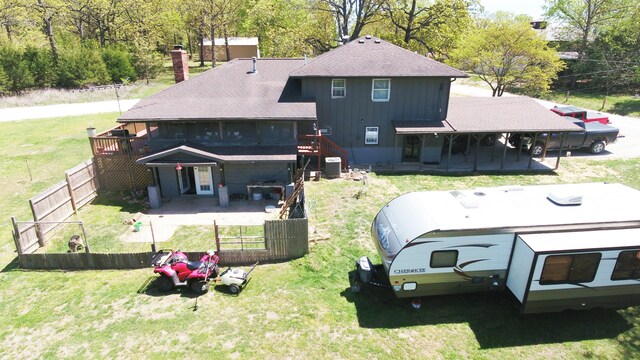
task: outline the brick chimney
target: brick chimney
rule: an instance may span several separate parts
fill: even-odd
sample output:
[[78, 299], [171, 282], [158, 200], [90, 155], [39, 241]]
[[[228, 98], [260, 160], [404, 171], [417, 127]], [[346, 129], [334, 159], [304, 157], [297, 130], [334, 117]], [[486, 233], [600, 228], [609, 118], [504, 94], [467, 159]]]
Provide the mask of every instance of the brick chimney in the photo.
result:
[[189, 73], [187, 52], [182, 49], [182, 45], [175, 45], [173, 50], [171, 51], [171, 55], [174, 73], [175, 82], [178, 83], [185, 80], [189, 78]]

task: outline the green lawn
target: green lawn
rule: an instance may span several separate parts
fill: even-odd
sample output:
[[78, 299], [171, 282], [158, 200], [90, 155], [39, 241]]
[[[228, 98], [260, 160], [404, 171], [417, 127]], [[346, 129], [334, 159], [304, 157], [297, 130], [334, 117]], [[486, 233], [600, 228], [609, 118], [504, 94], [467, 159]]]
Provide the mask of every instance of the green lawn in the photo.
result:
[[[558, 172], [545, 175], [506, 175], [444, 176], [407, 174], [371, 175], [365, 187], [361, 182], [323, 179], [306, 183], [307, 205], [310, 216], [310, 253], [303, 258], [283, 263], [258, 265], [248, 286], [239, 296], [231, 296], [222, 285], [197, 299], [188, 292], [158, 293], [150, 284], [154, 277], [150, 269], [119, 271], [23, 271], [17, 268], [8, 217], [30, 218], [27, 199], [63, 179], [63, 171], [90, 157], [85, 128], [90, 123], [100, 130], [113, 126], [117, 114], [0, 123], [0, 156], [0, 180], [5, 185], [0, 191], [0, 318], [0, 358], [75, 358], [196, 358], [245, 359], [320, 358], [515, 359], [637, 358], [640, 353], [640, 308], [524, 316], [515, 314], [513, 299], [503, 293], [424, 298], [421, 311], [414, 311], [407, 300], [393, 300], [385, 292], [369, 291], [357, 295], [350, 291], [347, 275], [357, 258], [364, 254], [379, 262], [369, 233], [373, 216], [388, 200], [412, 190], [456, 189], [513, 184], [533, 184], [599, 181], [621, 182], [640, 189], [640, 159], [595, 161], [584, 158], [564, 158]], [[121, 194], [109, 194], [81, 210], [79, 216], [86, 224], [94, 250], [99, 246], [120, 247], [126, 252], [132, 245], [119, 243], [117, 237], [129, 227], [121, 222], [142, 208]], [[189, 238], [187, 248], [210, 239], [205, 228], [183, 227], [180, 234]], [[175, 237], [168, 246], [179, 243]]]
[[0, 122], [0, 133], [4, 135], [0, 140], [0, 183], [6, 184], [0, 188], [0, 248], [13, 247], [10, 217], [15, 215], [19, 221], [30, 221], [33, 217], [27, 200], [64, 179], [64, 171], [69, 169], [88, 159], [92, 156], [85, 129], [91, 124], [100, 131], [114, 126], [118, 113], [83, 116], [7, 122]]
[[[369, 233], [371, 220], [380, 207], [396, 196], [412, 190], [467, 188], [483, 186], [594, 181], [619, 181], [640, 189], [640, 160], [594, 161], [572, 158], [564, 160], [556, 175], [482, 175], [478, 176], [384, 175], [371, 174], [368, 185], [344, 180], [324, 180], [306, 183], [307, 199], [312, 229], [310, 253], [303, 258], [283, 263], [258, 265], [248, 286], [238, 297], [229, 295], [222, 285], [197, 299], [188, 292], [159, 293], [148, 283], [154, 278], [151, 269], [127, 271], [89, 271], [63, 272], [19, 271], [12, 262], [0, 274], [0, 315], [4, 320], [0, 332], [0, 349], [9, 358], [241, 358], [432, 358], [512, 359], [516, 358], [563, 359], [586, 358], [634, 358], [640, 351], [639, 308], [526, 316], [516, 315], [513, 299], [505, 294], [484, 294], [425, 298], [420, 311], [412, 310], [408, 300], [393, 300], [386, 293], [372, 290], [357, 294], [350, 292], [347, 275], [357, 257], [367, 255], [378, 261]], [[82, 215], [90, 230], [104, 219], [122, 217], [136, 209], [128, 209], [116, 198], [112, 206], [108, 201], [88, 207]]]
[[[565, 104], [572, 105], [579, 107], [626, 116], [631, 116], [640, 118], [640, 99], [632, 95], [610, 95], [606, 97], [606, 102], [604, 102], [605, 94], [586, 94], [578, 92], [569, 92], [568, 98], [566, 92], [550, 92], [543, 99]], [[603, 101], [605, 106], [603, 107]]]

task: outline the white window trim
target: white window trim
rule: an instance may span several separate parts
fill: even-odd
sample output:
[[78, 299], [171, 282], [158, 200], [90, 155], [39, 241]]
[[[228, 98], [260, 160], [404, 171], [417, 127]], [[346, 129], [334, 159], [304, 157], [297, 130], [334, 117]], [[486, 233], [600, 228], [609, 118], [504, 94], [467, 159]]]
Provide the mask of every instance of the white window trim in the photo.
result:
[[[331, 88], [331, 98], [333, 99], [346, 98], [346, 79], [338, 78], [334, 79], [332, 79]], [[344, 82], [344, 86], [342, 87], [334, 87], [334, 81], [337, 80], [341, 80]], [[343, 89], [344, 94], [342, 95], [344, 96], [335, 96], [334, 93], [334, 89]]]
[[[372, 101], [375, 102], [388, 102], [390, 98], [390, 94], [391, 84], [390, 78], [381, 78], [377, 79], [372, 79], [371, 96]], [[384, 80], [388, 81], [388, 84], [387, 95], [386, 99], [375, 99], [374, 96], [374, 92], [375, 88], [374, 85], [376, 81], [382, 81], [380, 80]]]
[[[365, 127], [365, 145], [378, 145], [379, 141], [379, 127], [375, 126], [373, 127]], [[370, 132], [370, 128], [373, 133], [375, 128], [375, 135], [376, 133], [375, 141], [369, 141], [368, 136], [367, 138], [367, 133]]]

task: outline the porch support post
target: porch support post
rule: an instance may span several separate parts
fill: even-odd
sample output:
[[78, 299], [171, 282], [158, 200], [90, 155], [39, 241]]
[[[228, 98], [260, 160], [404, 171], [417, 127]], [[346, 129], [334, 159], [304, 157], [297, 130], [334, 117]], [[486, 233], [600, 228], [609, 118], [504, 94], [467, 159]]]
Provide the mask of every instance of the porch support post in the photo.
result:
[[467, 134], [467, 140], [466, 151], [464, 152], [465, 162], [466, 163], [467, 163], [468, 157], [468, 152], [469, 152], [471, 136], [474, 136], [471, 134]]
[[477, 171], [478, 156], [480, 149], [480, 141], [481, 135], [477, 135], [476, 138], [476, 150], [475, 154], [474, 159], [473, 171]]
[[398, 141], [398, 137], [397, 132], [394, 136], [394, 144], [392, 158], [392, 170], [395, 170], [396, 158], [396, 150]]
[[452, 134], [448, 136], [450, 136], [448, 149], [447, 158], [447, 165], [446, 170], [448, 171], [450, 166], [451, 156], [452, 146], [454, 138], [454, 134]]
[[564, 146], [565, 139], [567, 136], [567, 132], [563, 132], [561, 139], [560, 147], [558, 152], [558, 156], [556, 162], [554, 170], [557, 170], [559, 167], [560, 159], [562, 155], [563, 146]]
[[421, 170], [423, 170], [423, 162], [422, 160], [424, 155], [425, 141], [426, 135], [424, 134], [420, 134], [419, 137], [421, 140], [421, 146], [419, 159], [418, 159], [420, 163], [419, 168]]
[[[547, 133], [546, 139], [545, 140], [545, 144], [544, 146], [542, 155], [541, 159], [543, 162], [546, 158], [547, 147], [549, 143], [550, 139], [551, 133]], [[563, 140], [563, 138], [561, 138], [561, 143]], [[564, 137], [564, 134], [563, 135]], [[562, 144], [561, 145], [562, 147]]]
[[508, 140], [510, 137], [510, 133], [506, 133], [505, 141], [505, 145], [503, 149], [503, 151], [500, 168], [501, 170], [504, 169], [504, 165], [508, 146]]
[[517, 150], [517, 156], [516, 160], [518, 163], [521, 159], [522, 145], [521, 147], [523, 140], [524, 142], [524, 133], [520, 133], [520, 145]]
[[[533, 155], [530, 151], [529, 158], [529, 160], [528, 164], [527, 169], [531, 169], [533, 159]], [[534, 134], [533, 144], [535, 144], [537, 141], [538, 132]]]

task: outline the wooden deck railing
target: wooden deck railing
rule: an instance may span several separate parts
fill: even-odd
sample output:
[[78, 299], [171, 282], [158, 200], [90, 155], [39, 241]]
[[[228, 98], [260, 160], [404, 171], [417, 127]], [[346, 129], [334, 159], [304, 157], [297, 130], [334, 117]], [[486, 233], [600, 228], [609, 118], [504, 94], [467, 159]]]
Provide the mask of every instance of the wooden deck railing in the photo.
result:
[[325, 136], [319, 135], [300, 135], [298, 138], [298, 153], [305, 154], [311, 156], [317, 156], [319, 166], [322, 158], [331, 157], [341, 157], [341, 164], [343, 169], [347, 169], [348, 165], [348, 155], [347, 151]]

